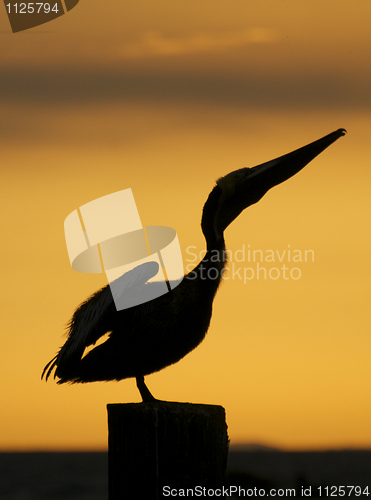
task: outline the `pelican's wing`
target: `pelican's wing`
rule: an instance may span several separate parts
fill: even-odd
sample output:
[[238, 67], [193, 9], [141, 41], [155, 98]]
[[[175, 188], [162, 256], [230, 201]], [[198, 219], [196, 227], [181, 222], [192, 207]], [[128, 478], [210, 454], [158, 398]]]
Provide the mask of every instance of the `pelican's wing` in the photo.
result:
[[96, 343], [98, 339], [110, 331], [114, 322], [114, 318], [117, 311], [115, 306], [112, 293], [114, 293], [115, 298], [119, 298], [126, 290], [130, 291], [130, 288], [140, 289], [150, 279], [157, 274], [159, 267], [158, 262], [149, 262], [138, 266], [94, 294], [77, 308], [73, 315], [69, 324], [69, 330], [67, 340], [58, 353], [45, 367], [42, 376], [46, 373], [46, 381], [55, 367], [62, 371], [64, 366], [71, 365], [75, 361], [79, 361], [83, 355], [85, 348]]
[[138, 290], [143, 287], [146, 283], [158, 273], [159, 269], [159, 265], [156, 261], [152, 261], [137, 266], [120, 277], [114, 281], [110, 283], [111, 292], [115, 301], [121, 297], [125, 291], [130, 291], [130, 288], [134, 288]]
[[80, 306], [75, 312], [70, 323], [70, 330], [68, 340], [62, 350], [65, 348], [69, 355], [74, 355], [76, 351], [82, 352], [87, 347], [95, 343], [102, 336], [110, 330], [110, 322], [107, 313], [114, 315], [116, 311], [113, 300], [121, 296], [125, 290], [129, 290], [134, 287], [141, 287], [151, 278], [157, 274], [159, 266], [156, 262], [150, 262], [138, 266], [126, 273], [106, 287], [95, 294]]
[[68, 336], [67, 340], [58, 353], [45, 367], [42, 376], [46, 373], [46, 381], [55, 366], [60, 367], [61, 364], [68, 363], [72, 360], [81, 358], [86, 347], [94, 343], [102, 336], [109, 331], [110, 327], [109, 322], [103, 322], [102, 319], [107, 316], [108, 309], [111, 308], [113, 315], [116, 310], [114, 306], [112, 295], [109, 285], [103, 288], [94, 294], [77, 308], [72, 317], [68, 326]]
[[109, 326], [107, 323], [107, 328], [97, 328], [105, 314], [108, 308], [113, 306], [113, 300], [110, 288], [108, 285], [93, 295], [78, 308], [73, 315], [69, 325], [69, 331], [68, 340], [62, 348], [60, 352], [69, 356], [74, 355], [76, 351], [82, 352], [88, 346], [93, 344], [103, 335], [109, 331]]

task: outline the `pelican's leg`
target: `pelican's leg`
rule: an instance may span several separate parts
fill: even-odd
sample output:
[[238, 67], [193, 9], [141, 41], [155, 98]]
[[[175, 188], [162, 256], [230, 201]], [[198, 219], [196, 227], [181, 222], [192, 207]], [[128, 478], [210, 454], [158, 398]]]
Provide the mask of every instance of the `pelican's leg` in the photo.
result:
[[143, 403], [144, 402], [149, 402], [158, 401], [153, 396], [147, 387], [144, 381], [144, 376], [137, 376], [136, 379], [137, 386], [142, 398]]

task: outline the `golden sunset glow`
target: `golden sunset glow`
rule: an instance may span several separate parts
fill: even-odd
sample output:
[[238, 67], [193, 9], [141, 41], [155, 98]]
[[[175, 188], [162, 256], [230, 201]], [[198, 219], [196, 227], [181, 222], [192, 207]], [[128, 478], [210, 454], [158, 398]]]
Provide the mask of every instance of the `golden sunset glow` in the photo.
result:
[[65, 326], [77, 306], [106, 282], [105, 275], [79, 274], [70, 268], [63, 227], [65, 217], [78, 207], [99, 197], [131, 187], [143, 225], [165, 225], [176, 229], [180, 241], [185, 269], [194, 267], [206, 245], [200, 227], [202, 207], [217, 178], [239, 168], [257, 165], [307, 144], [343, 126], [349, 132], [294, 177], [266, 194], [262, 200], [242, 213], [224, 233], [229, 256], [228, 271], [216, 297], [210, 329], [203, 343], [177, 364], [146, 378], [152, 392], [158, 399], [221, 405], [226, 409], [230, 443], [260, 443], [293, 450], [371, 446], [370, 299], [371, 64], [371, 2], [272, 0], [159, 1], [146, 3], [81, 0], [73, 10], [50, 23], [13, 35], [4, 9], [0, 6], [0, 119], [2, 227], [2, 334], [0, 371], [2, 401], [0, 450], [70, 450], [105, 449], [107, 445], [106, 403], [140, 401], [134, 380], [69, 386], [39, 380], [43, 368], [64, 342]]

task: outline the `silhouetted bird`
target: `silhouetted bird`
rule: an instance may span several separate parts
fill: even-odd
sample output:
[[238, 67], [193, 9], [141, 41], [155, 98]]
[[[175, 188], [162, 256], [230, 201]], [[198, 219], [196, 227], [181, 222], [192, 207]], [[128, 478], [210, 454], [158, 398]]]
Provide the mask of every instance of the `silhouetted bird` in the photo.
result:
[[[293, 176], [331, 144], [346, 133], [345, 129], [340, 129], [300, 149], [259, 166], [237, 170], [219, 179], [204, 205], [201, 226], [207, 245], [207, 251], [203, 260], [183, 280], [178, 286], [167, 293], [149, 302], [126, 309], [117, 312], [109, 285], [99, 290], [77, 308], [70, 321], [67, 341], [56, 356], [46, 366], [42, 374], [47, 379], [55, 367], [55, 377], [59, 378], [58, 384], [116, 380], [135, 377], [143, 401], [155, 400], [144, 383], [144, 377], [177, 362], [201, 343], [207, 332], [211, 318], [213, 300], [221, 280], [225, 262], [225, 245], [223, 233], [229, 224], [247, 207], [259, 201], [268, 190]], [[130, 291], [128, 284], [145, 287], [153, 284], [144, 284], [157, 272], [154, 261], [151, 266], [135, 269], [123, 277], [122, 286], [117, 286], [118, 294]], [[85, 348], [95, 344], [105, 333], [109, 333], [107, 340], [84, 355]]]

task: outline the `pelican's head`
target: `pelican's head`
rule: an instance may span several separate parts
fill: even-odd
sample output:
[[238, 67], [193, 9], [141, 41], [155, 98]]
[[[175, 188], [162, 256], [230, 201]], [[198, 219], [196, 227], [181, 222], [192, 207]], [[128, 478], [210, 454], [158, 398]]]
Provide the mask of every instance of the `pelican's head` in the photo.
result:
[[244, 209], [260, 200], [268, 190], [293, 176], [330, 145], [347, 132], [343, 129], [340, 129], [308, 145], [283, 156], [257, 166], [250, 168], [243, 168], [232, 172], [221, 178], [217, 182], [217, 188], [219, 188], [219, 195], [218, 206], [215, 214], [214, 227], [217, 232], [221, 234], [224, 230]]

